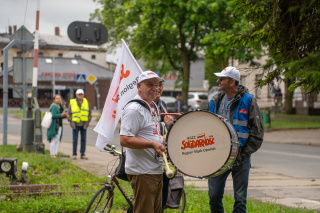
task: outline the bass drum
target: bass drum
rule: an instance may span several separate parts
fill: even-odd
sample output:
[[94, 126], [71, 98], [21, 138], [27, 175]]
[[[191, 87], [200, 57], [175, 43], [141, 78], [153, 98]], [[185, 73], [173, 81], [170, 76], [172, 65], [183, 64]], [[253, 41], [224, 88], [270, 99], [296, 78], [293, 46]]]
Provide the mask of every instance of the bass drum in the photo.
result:
[[235, 130], [231, 123], [221, 116], [207, 111], [198, 110], [196, 111], [188, 112], [177, 118], [167, 134], [167, 141], [168, 155], [170, 160], [177, 168], [180, 172], [188, 176], [199, 178], [208, 178], [217, 176], [232, 168], [232, 166], [236, 158], [239, 148], [239, 141]]

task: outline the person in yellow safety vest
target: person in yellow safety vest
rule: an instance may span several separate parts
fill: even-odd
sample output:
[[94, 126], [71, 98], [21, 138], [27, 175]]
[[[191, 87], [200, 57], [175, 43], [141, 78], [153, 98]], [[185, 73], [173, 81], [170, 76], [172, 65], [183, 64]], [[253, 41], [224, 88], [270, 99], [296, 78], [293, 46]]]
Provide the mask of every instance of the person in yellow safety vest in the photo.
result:
[[72, 159], [75, 160], [77, 159], [77, 152], [78, 134], [80, 130], [81, 141], [80, 145], [81, 143], [80, 151], [81, 157], [79, 158], [83, 159], [88, 160], [88, 157], [85, 156], [86, 146], [86, 130], [91, 120], [91, 109], [88, 100], [84, 97], [84, 93], [83, 89], [78, 89], [76, 92], [76, 97], [75, 99], [71, 99], [69, 104], [68, 111], [69, 115], [68, 120], [70, 123], [70, 125], [73, 130], [73, 154]]

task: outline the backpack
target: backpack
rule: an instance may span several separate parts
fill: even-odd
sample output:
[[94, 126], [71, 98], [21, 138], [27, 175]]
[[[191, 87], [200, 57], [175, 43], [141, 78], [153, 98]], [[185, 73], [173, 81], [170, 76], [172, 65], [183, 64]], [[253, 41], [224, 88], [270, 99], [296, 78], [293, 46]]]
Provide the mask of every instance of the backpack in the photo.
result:
[[169, 180], [169, 184], [168, 197], [165, 208], [176, 209], [180, 208], [179, 207], [181, 198], [183, 194], [184, 183], [184, 179], [182, 174], [178, 173], [175, 177]]

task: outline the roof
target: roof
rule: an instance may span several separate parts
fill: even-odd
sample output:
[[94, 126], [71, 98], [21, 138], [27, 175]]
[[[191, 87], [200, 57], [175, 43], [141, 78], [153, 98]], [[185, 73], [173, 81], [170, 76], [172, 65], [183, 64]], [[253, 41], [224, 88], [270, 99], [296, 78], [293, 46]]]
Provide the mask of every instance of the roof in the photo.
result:
[[[89, 50], [87, 49], [105, 51], [105, 48], [104, 48], [100, 46], [94, 45], [76, 44], [71, 41], [68, 36], [64, 36], [60, 35], [59, 36], [55, 35], [47, 35], [39, 34], [39, 45], [42, 46], [53, 46], [65, 48], [69, 48], [84, 49]], [[0, 33], [0, 44], [5, 44], [5, 45], [10, 43], [10, 37], [13, 36], [8, 34], [8, 33]]]
[[87, 76], [94, 75], [98, 80], [112, 79], [114, 73], [109, 69], [93, 63], [82, 58], [62, 58], [43, 57], [39, 57], [38, 62], [38, 80], [43, 81], [52, 81], [52, 75], [54, 70], [55, 74], [55, 81], [75, 81], [77, 77], [77, 74], [84, 74]]

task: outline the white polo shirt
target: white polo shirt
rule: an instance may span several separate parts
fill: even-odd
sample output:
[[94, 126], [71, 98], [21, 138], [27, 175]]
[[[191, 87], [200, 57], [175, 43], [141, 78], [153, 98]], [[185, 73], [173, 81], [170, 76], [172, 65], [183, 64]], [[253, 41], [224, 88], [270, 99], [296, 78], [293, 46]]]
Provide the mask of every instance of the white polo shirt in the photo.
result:
[[[122, 112], [121, 121], [120, 135], [133, 136], [144, 140], [153, 141], [160, 143], [162, 143], [162, 136], [158, 135], [160, 131], [158, 122], [153, 120], [150, 111], [136, 102], [132, 102], [126, 106]], [[160, 160], [156, 157], [156, 153], [153, 148], [141, 149], [136, 149], [126, 148], [126, 161], [125, 170], [127, 174], [135, 175], [144, 174], [162, 174], [163, 172], [162, 160]], [[140, 95], [136, 95], [133, 99], [141, 99]]]

